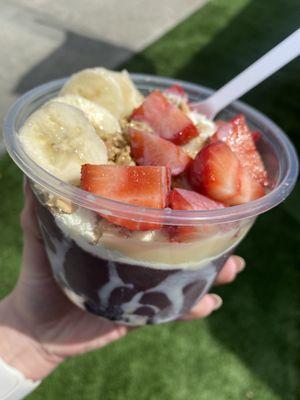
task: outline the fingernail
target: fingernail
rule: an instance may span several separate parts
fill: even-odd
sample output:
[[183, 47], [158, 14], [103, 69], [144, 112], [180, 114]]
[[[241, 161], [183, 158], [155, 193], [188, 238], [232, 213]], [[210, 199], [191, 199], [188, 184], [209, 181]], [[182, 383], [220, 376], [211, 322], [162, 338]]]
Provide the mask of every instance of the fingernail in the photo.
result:
[[223, 302], [222, 298], [219, 295], [215, 294], [211, 294], [209, 295], [213, 298], [214, 304], [214, 308], [212, 309], [216, 310], [220, 308], [222, 306]]
[[238, 256], [234, 256], [236, 267], [236, 272], [239, 273], [244, 270], [244, 269], [246, 265], [245, 261], [242, 257]]

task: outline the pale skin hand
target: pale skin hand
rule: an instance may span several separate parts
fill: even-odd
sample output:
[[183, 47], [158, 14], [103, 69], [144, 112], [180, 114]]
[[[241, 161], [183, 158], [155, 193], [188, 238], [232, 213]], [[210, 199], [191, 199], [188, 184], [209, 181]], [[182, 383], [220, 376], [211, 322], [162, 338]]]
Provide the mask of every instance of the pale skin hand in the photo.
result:
[[[28, 184], [25, 184], [25, 205], [21, 218], [24, 240], [23, 258], [21, 272], [17, 285], [11, 294], [0, 303], [0, 356], [9, 364], [18, 369], [29, 379], [38, 380], [46, 376], [54, 369], [67, 357], [77, 355], [94, 349], [98, 349], [126, 335], [131, 329], [100, 317], [95, 316], [84, 311], [72, 304], [62, 292], [55, 282], [45, 253], [34, 211], [34, 199]], [[181, 320], [191, 320], [205, 317], [221, 306], [222, 300], [218, 295], [208, 294], [187, 314], [183, 316]], [[237, 275], [245, 266], [244, 260], [237, 256], [231, 256], [217, 278], [216, 284], [224, 284], [233, 281]]]

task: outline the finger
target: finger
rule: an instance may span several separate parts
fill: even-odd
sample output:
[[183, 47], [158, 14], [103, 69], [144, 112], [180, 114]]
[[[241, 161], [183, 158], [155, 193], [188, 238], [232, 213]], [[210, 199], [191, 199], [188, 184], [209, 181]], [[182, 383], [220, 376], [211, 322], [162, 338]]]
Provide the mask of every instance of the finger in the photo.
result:
[[229, 258], [218, 275], [214, 283], [214, 285], [218, 285], [225, 284], [232, 282], [236, 277], [236, 275], [242, 271], [245, 267], [245, 261], [243, 258], [236, 255], [234, 255], [230, 257]]
[[220, 296], [219, 296], [215, 294], [207, 294], [190, 310], [184, 315], [180, 318], [180, 320], [187, 321], [196, 319], [203, 318], [209, 315], [214, 311], [218, 309], [222, 306], [223, 302]]

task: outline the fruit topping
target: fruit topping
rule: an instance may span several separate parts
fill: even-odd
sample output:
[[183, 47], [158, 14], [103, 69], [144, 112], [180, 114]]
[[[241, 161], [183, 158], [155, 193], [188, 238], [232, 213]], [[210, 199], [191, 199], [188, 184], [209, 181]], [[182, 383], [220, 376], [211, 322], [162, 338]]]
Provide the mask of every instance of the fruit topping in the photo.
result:
[[[118, 166], [86, 164], [82, 166], [81, 179], [81, 188], [94, 194], [110, 199], [133, 205], [161, 209], [166, 207], [171, 181], [169, 168], [162, 166]], [[161, 225], [155, 223], [140, 222], [115, 216], [110, 216], [103, 213], [101, 216], [116, 224], [127, 228], [131, 230], [149, 230], [160, 229]]]
[[239, 190], [239, 178], [240, 164], [236, 156], [227, 144], [222, 142], [215, 142], [203, 147], [191, 164], [189, 175], [190, 182], [194, 189], [201, 193], [203, 193], [216, 200], [226, 202], [226, 200], [237, 194]]
[[179, 175], [181, 173], [186, 169], [191, 160], [191, 158], [178, 146], [156, 135], [134, 128], [129, 128], [129, 132], [131, 144], [131, 150], [133, 158], [138, 165], [142, 165], [165, 166], [169, 167], [173, 176]]
[[207, 210], [221, 208], [226, 207], [221, 202], [217, 202], [209, 198], [194, 191], [176, 188], [172, 190], [169, 196], [169, 204], [172, 209], [177, 210]]
[[228, 144], [231, 149], [237, 156], [242, 166], [246, 168], [250, 173], [251, 176], [259, 183], [265, 186], [268, 184], [267, 175], [263, 162], [256, 148], [252, 132], [250, 130], [243, 115], [238, 115], [229, 122], [219, 122], [217, 131], [212, 140], [221, 140]]
[[261, 197], [264, 193], [264, 189], [262, 185], [256, 181], [250, 173], [247, 168], [243, 167], [236, 155], [226, 143], [222, 141], [216, 141], [202, 148], [202, 149], [193, 161], [189, 170], [189, 179], [191, 184], [195, 190], [206, 195], [215, 200], [223, 202], [228, 205], [235, 205], [244, 203]]
[[187, 142], [192, 138], [198, 135], [197, 129], [190, 118], [181, 110], [169, 101], [162, 93], [156, 90], [147, 96], [141, 106], [134, 110], [130, 118], [131, 121], [139, 121], [147, 123], [153, 131], [153, 133], [176, 144], [183, 144]]
[[82, 111], [73, 106], [54, 101], [48, 103], [31, 114], [22, 127], [19, 132], [19, 139], [24, 149], [31, 158], [41, 167], [58, 178], [66, 182], [77, 185], [80, 180], [80, 175], [81, 165], [85, 163], [103, 164], [107, 163], [107, 151], [104, 143], [97, 134], [94, 128]]
[[[214, 201], [209, 198], [198, 193], [193, 191], [181, 189], [175, 189], [171, 191], [169, 198], [169, 205], [172, 209], [177, 210], [210, 210], [215, 209], [224, 208], [224, 204]], [[185, 241], [195, 235], [208, 235], [216, 232], [218, 228], [217, 225], [209, 224], [203, 224], [196, 226], [171, 226], [166, 228], [172, 241], [178, 241], [180, 242]]]
[[[205, 237], [232, 229], [233, 225], [202, 223], [191, 226], [166, 226], [167, 220], [150, 222], [141, 212], [141, 208], [163, 209], [169, 207], [162, 215], [167, 215], [171, 210], [210, 210], [242, 204], [262, 197], [268, 184], [267, 172], [256, 145], [262, 136], [260, 132], [250, 130], [243, 115], [238, 115], [229, 121], [220, 120], [215, 122], [198, 112], [189, 99], [187, 92], [178, 84], [159, 90], [154, 90], [145, 97], [140, 93], [126, 71], [116, 72], [100, 67], [85, 69], [74, 74], [66, 81], [57, 97], [51, 99], [31, 114], [20, 129], [18, 138], [28, 156], [42, 168], [64, 182], [77, 186], [95, 195], [122, 203], [137, 206], [128, 214], [113, 210], [99, 209], [100, 221], [96, 213], [93, 214], [97, 224], [121, 233], [121, 236], [132, 235], [128, 230], [134, 231], [146, 240], [153, 240], [153, 235], [161, 235], [175, 241], [193, 240], [198, 235]], [[78, 207], [71, 201], [59, 198], [55, 195], [47, 194], [45, 202], [56, 214], [66, 215], [75, 213]]]
[[121, 129], [120, 125], [117, 119], [105, 108], [96, 103], [89, 100], [81, 96], [77, 95], [66, 95], [64, 96], [56, 97], [50, 100], [50, 103], [57, 102], [71, 105], [79, 109], [83, 112], [85, 116], [93, 126], [100, 137], [102, 139], [113, 134], [117, 132], [120, 133]]
[[233, 196], [229, 199], [227, 201], [228, 204], [233, 205], [243, 204], [261, 197], [265, 194], [265, 190], [263, 186], [252, 177], [249, 171], [245, 168], [241, 167], [240, 171], [239, 180], [240, 188], [237, 194]]
[[143, 98], [139, 91], [135, 87], [128, 74], [126, 71], [116, 72], [100, 67], [88, 68], [73, 74], [63, 87], [60, 93], [60, 96], [71, 95], [79, 95], [107, 109], [114, 116], [118, 119], [130, 115], [133, 109], [140, 105]]

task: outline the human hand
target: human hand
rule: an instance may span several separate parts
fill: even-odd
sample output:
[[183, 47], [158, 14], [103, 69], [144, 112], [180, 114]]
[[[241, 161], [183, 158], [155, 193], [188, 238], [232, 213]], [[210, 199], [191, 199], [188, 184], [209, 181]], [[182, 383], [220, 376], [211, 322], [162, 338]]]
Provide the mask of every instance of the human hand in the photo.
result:
[[[132, 328], [127, 327], [88, 313], [73, 305], [63, 293], [54, 280], [50, 266], [47, 259], [35, 214], [34, 205], [35, 200], [27, 182], [25, 184], [25, 205], [21, 218], [21, 222], [24, 238], [24, 244], [21, 273], [17, 285], [11, 294], [0, 303], [0, 336], [0, 356], [30, 379], [37, 380], [46, 376], [67, 357], [87, 352], [91, 350], [100, 348], [126, 335]], [[221, 298], [214, 294], [207, 294], [180, 320], [191, 320], [205, 317], [221, 306], [222, 302]], [[226, 262], [215, 283], [224, 284], [233, 281], [238, 273], [244, 268], [244, 260], [237, 256], [232, 256]]]

